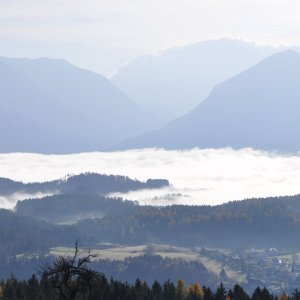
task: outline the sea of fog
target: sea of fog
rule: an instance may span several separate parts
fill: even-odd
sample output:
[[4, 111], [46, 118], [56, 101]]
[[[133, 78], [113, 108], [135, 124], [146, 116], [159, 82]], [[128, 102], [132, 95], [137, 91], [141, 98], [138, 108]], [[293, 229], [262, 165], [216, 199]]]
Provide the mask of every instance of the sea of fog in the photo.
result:
[[[233, 200], [239, 200], [247, 198], [298, 194], [300, 190], [300, 155], [283, 155], [249, 149], [234, 150], [229, 148], [222, 149], [196, 149], [181, 151], [169, 151], [161, 149], [147, 149], [116, 152], [97, 152], [62, 155], [50, 155], [19, 153], [0, 154], [0, 177], [5, 177], [25, 182], [53, 180], [71, 174], [76, 174], [87, 172], [124, 175], [141, 180], [145, 180], [149, 178], [164, 178], [170, 181], [171, 187], [161, 190], [146, 190], [115, 195], [138, 201], [142, 204], [162, 205], [177, 204], [207, 204], [214, 205]], [[28, 195], [17, 194], [8, 199], [0, 198], [0, 207], [12, 207], [17, 200], [28, 199]]]

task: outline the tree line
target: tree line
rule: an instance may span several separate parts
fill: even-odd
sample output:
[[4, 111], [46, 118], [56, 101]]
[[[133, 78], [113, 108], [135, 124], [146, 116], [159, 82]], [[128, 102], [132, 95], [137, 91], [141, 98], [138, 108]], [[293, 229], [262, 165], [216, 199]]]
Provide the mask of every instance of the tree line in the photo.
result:
[[19, 280], [12, 276], [5, 280], [0, 281], [0, 300], [103, 300], [211, 300], [300, 300], [300, 291], [295, 290], [290, 297], [283, 292], [279, 295], [273, 295], [265, 288], [257, 287], [251, 296], [238, 284], [227, 291], [222, 282], [215, 291], [206, 286], [202, 286], [198, 283], [186, 284], [183, 279], [179, 279], [176, 284], [169, 280], [161, 283], [155, 280], [151, 287], [144, 281], [137, 279], [134, 284], [106, 278], [106, 276], [90, 268], [90, 264], [95, 256], [89, 252], [87, 255], [80, 255], [77, 241], [76, 240], [74, 256], [61, 256], [54, 259], [52, 263], [48, 263], [41, 266], [38, 271], [39, 277], [33, 275], [29, 280]]
[[[39, 278], [34, 274], [29, 280], [19, 280], [12, 276], [5, 280], [0, 281], [0, 299], [3, 300], [103, 300], [183, 300], [300, 300], [300, 290], [295, 290], [291, 295], [287, 295], [283, 292], [278, 295], [273, 295], [265, 288], [257, 287], [250, 296], [241, 286], [237, 284], [231, 289], [227, 291], [222, 282], [215, 291], [206, 286], [202, 286], [198, 283], [186, 284], [184, 280], [179, 279], [176, 284], [168, 280], [161, 284], [157, 280], [150, 286], [145, 282], [139, 279], [133, 284], [131, 284], [112, 279], [107, 279], [102, 273], [96, 273], [93, 277], [90, 283], [90, 290], [89, 288], [76, 291], [73, 295], [62, 295], [54, 281], [45, 277]], [[69, 283], [80, 286], [77, 280]]]

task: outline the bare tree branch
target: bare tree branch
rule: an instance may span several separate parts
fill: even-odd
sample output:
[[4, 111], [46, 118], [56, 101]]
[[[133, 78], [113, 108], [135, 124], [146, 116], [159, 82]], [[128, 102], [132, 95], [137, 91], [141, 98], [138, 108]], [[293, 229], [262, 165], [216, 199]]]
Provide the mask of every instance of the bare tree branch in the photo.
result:
[[39, 272], [41, 275], [41, 277], [49, 279], [53, 287], [57, 288], [63, 299], [68, 300], [84, 299], [88, 297], [91, 293], [92, 287], [92, 283], [94, 279], [98, 273], [88, 268], [88, 264], [91, 263], [92, 258], [96, 257], [96, 255], [91, 254], [91, 252], [84, 256], [80, 257], [79, 252], [78, 242], [76, 239], [75, 245], [74, 254], [71, 258], [61, 256], [57, 258], [53, 261], [52, 265], [48, 264], [41, 267]]

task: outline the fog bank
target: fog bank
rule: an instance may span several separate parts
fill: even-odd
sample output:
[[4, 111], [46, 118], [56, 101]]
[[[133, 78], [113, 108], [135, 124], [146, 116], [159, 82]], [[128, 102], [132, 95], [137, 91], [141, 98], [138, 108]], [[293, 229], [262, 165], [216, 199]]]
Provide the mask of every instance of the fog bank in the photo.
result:
[[[101, 152], [60, 155], [50, 155], [15, 153], [0, 154], [0, 177], [5, 177], [26, 182], [51, 180], [63, 177], [68, 174], [77, 174], [85, 172], [92, 172], [124, 175], [141, 180], [145, 180], [149, 178], [167, 178], [172, 185], [169, 189], [133, 192], [125, 195], [117, 194], [133, 200], [137, 200], [142, 204], [166, 205], [171, 204], [209, 204], [214, 205], [233, 200], [239, 200], [247, 198], [298, 194], [300, 190], [300, 155], [286, 156], [274, 153], [264, 152], [251, 149], [234, 150], [229, 148], [222, 149], [195, 149], [183, 151], [169, 151], [161, 149], [147, 149], [116, 152]], [[7, 199], [0, 198], [0, 205], [4, 208]]]

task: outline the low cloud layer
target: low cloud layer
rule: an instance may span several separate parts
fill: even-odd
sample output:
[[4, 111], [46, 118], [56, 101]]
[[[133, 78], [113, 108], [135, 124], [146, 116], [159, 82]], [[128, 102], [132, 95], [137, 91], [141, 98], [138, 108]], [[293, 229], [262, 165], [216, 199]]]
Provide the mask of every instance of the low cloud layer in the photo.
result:
[[[162, 190], [143, 191], [133, 192], [125, 195], [121, 195], [133, 200], [137, 200], [142, 204], [166, 205], [175, 203], [192, 204], [210, 204], [214, 205], [233, 200], [239, 200], [247, 198], [298, 194], [300, 190], [300, 155], [287, 156], [249, 149], [235, 150], [227, 148], [225, 149], [197, 149], [182, 151], [170, 151], [159, 149], [152, 149], [134, 150], [119, 152], [99, 152], [64, 155], [48, 155], [15, 153], [11, 154], [0, 154], [0, 177], [5, 177], [25, 182], [50, 180], [59, 178], [69, 174], [78, 174], [84, 172], [92, 172], [124, 175], [141, 180], [145, 180], [149, 178], [167, 178], [172, 185], [170, 188]], [[4, 207], [7, 199], [0, 199], [0, 205]]]
[[31, 198], [42, 198], [44, 197], [53, 195], [54, 194], [46, 193], [35, 193], [33, 194], [16, 192], [8, 196], [0, 196], [0, 208], [11, 209], [13, 209], [17, 203], [19, 201], [20, 201]]

